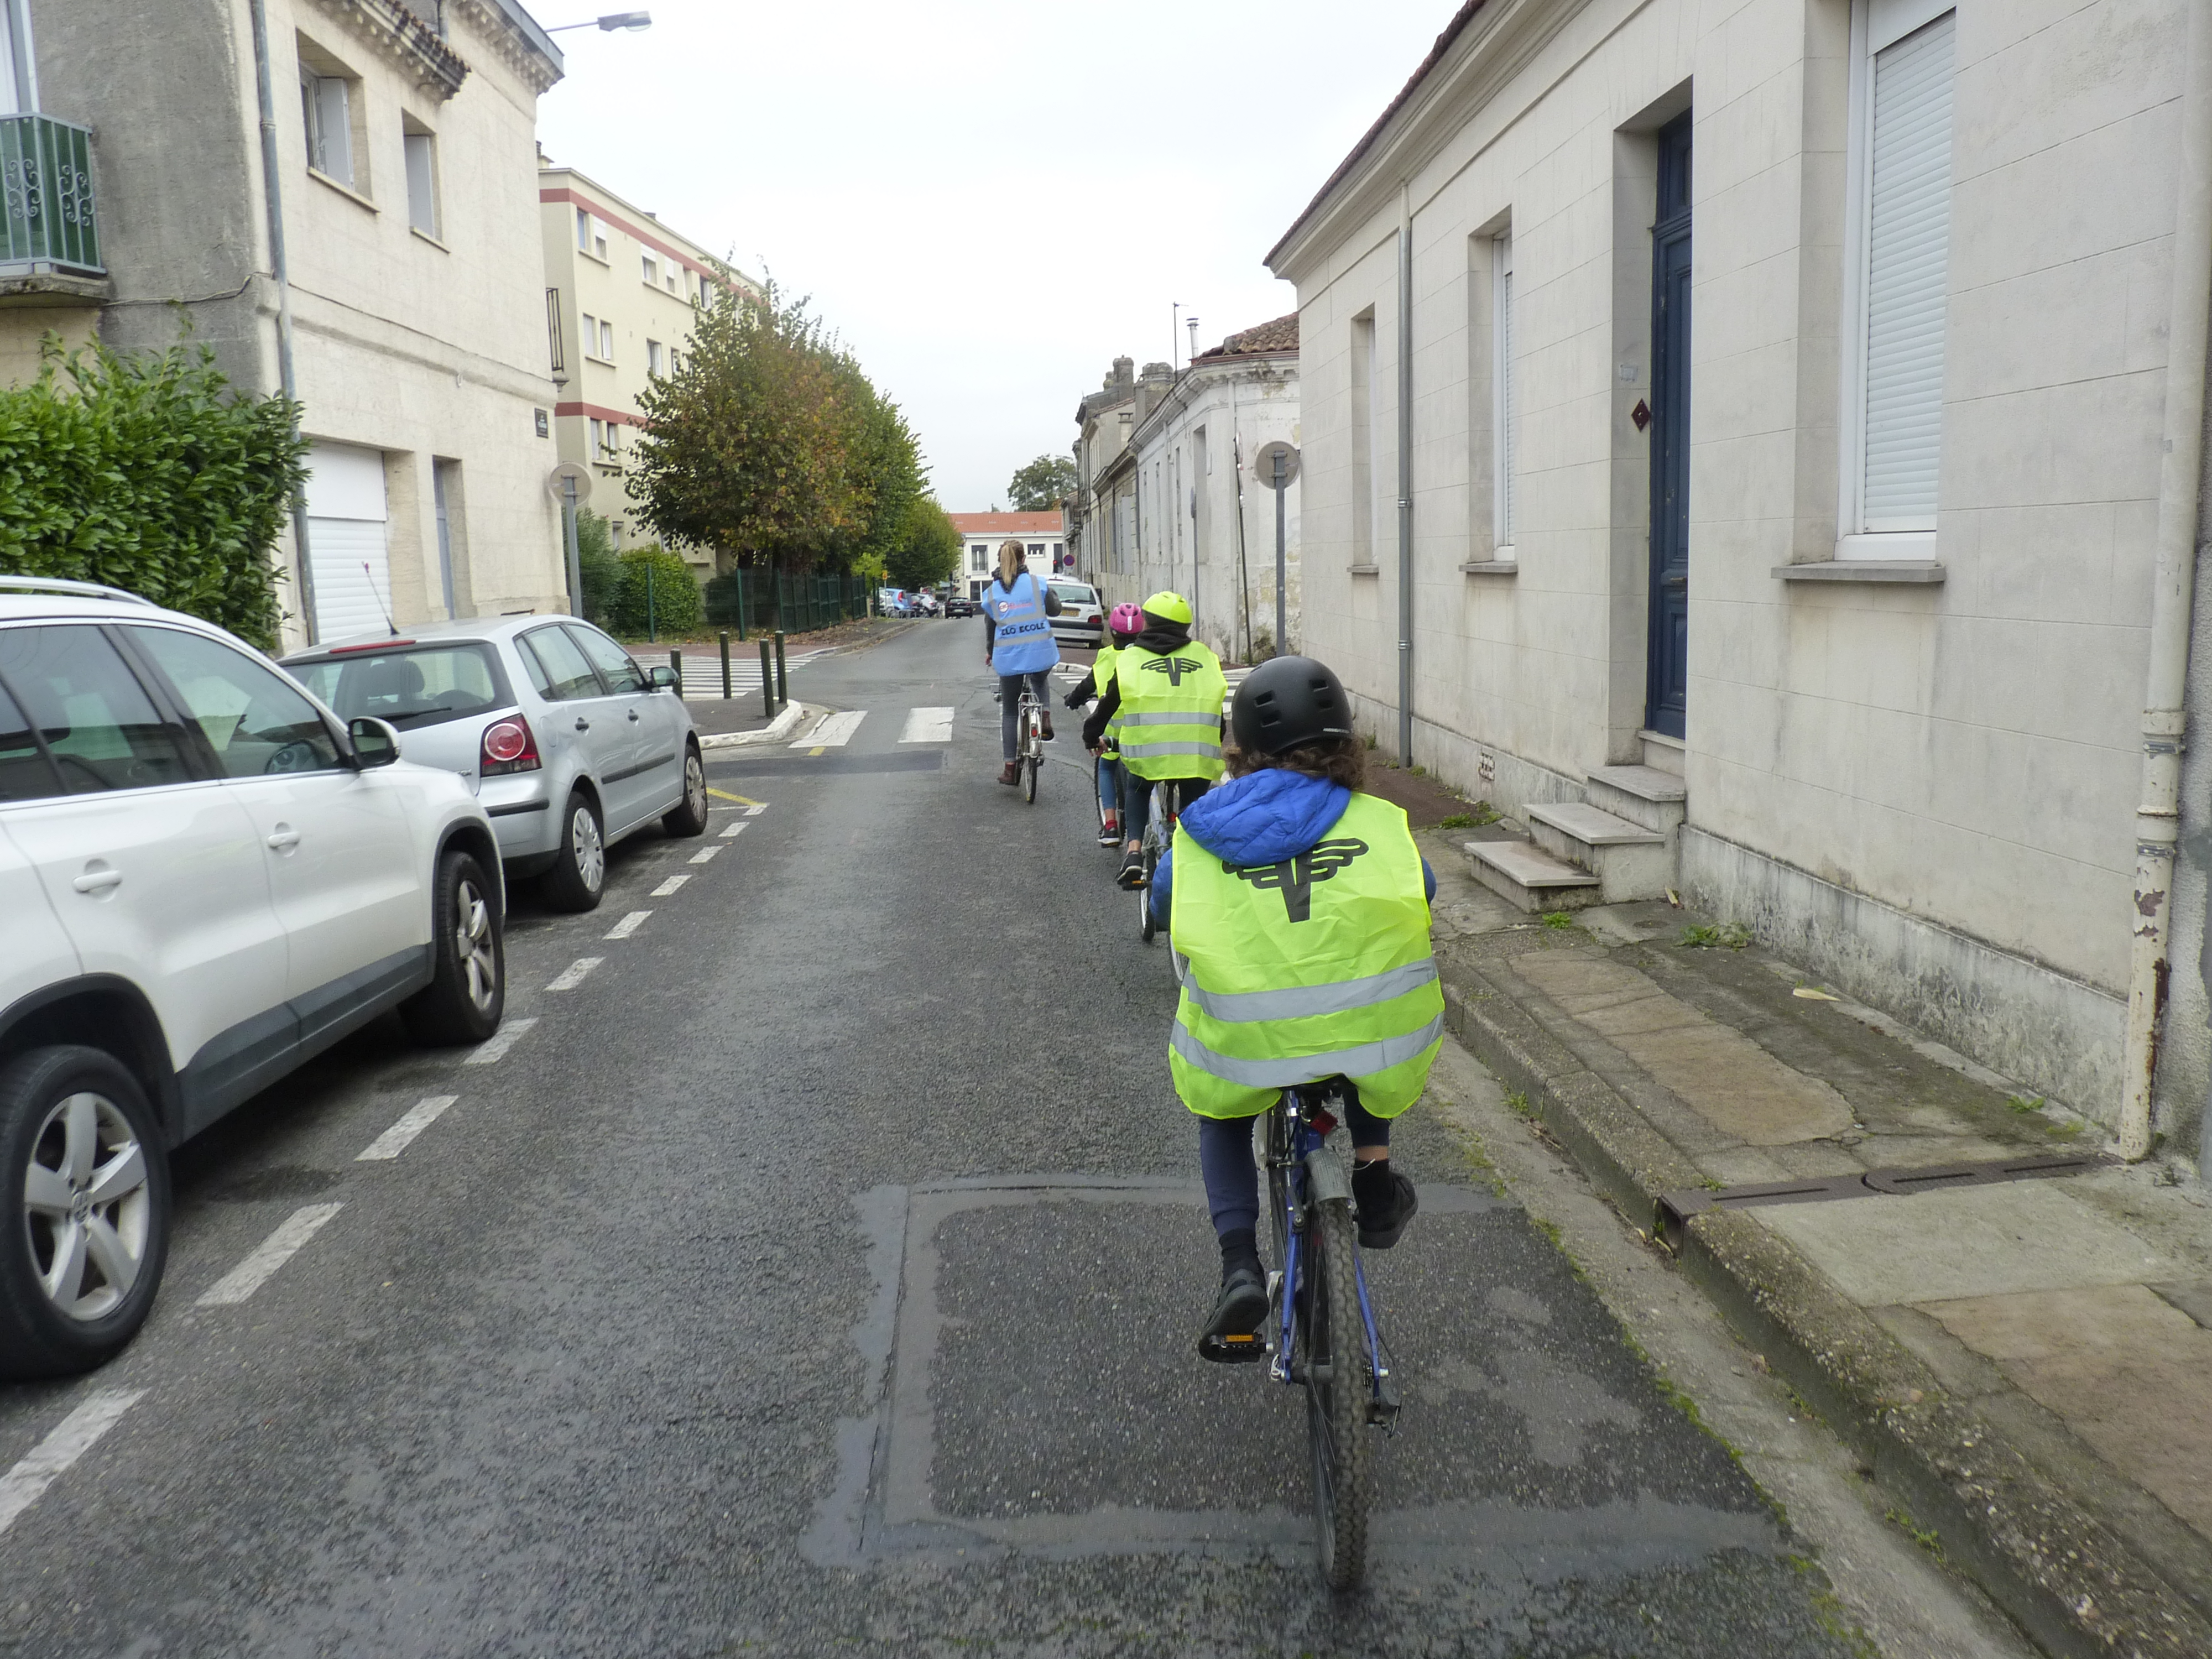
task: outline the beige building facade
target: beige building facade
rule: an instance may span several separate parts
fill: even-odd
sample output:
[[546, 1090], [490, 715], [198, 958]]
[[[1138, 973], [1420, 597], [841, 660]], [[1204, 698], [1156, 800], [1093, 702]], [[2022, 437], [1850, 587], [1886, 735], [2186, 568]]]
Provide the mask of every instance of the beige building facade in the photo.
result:
[[[617, 547], [653, 540], [637, 523], [626, 486], [629, 454], [641, 418], [638, 399], [654, 378], [673, 373], [688, 349], [696, 306], [708, 301], [719, 286], [758, 295], [761, 285], [578, 170], [544, 161], [538, 174], [549, 362], [558, 392], [553, 412], [559, 459], [591, 465], [595, 480], [590, 505], [611, 521]], [[679, 550], [702, 579], [716, 574], [713, 550], [686, 548]]]
[[[452, 616], [567, 608], [557, 516], [544, 483], [555, 461], [534, 189], [536, 101], [562, 75], [561, 54], [516, 0], [265, 0], [267, 69], [273, 91], [276, 179], [263, 171], [253, 19], [246, 0], [27, 0], [26, 40], [10, 45], [36, 65], [39, 108], [48, 120], [86, 130], [101, 264], [71, 322], [122, 349], [173, 342], [182, 314], [237, 386], [264, 394], [281, 390], [284, 315], [304, 433], [313, 441], [305, 570], [290, 533], [284, 538], [288, 644]], [[40, 325], [68, 298], [53, 272], [38, 305], [22, 302], [38, 279], [0, 268], [0, 338], [19, 369]], [[270, 234], [273, 195], [280, 202], [286, 280], [278, 282]]]
[[[1854, 994], [1898, 1012], [2008, 1076], [2108, 1123], [2122, 1102], [2145, 693], [2170, 385], [2174, 237], [2181, 179], [2185, 0], [2093, 0], [2059, 6], [1926, 0], [1476, 0], [1268, 258], [1300, 294], [1307, 647], [1342, 671], [1379, 739], [1528, 824], [1552, 867], [1604, 874], [1599, 890], [1553, 885], [1540, 859], [1501, 854], [1485, 878], [1530, 902], [1653, 896], [1672, 886]], [[2168, 1046], [2188, 1059], [2160, 1095], [2160, 1127], [2191, 1146], [2204, 1090], [2202, 1030]], [[1552, 818], [1601, 831], [1586, 811], [1649, 836], [1648, 851], [1619, 860]]]

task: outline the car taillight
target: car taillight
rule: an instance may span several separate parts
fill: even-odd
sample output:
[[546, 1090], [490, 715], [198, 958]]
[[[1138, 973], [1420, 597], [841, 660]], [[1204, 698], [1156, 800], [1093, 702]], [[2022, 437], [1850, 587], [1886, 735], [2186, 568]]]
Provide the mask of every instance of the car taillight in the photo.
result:
[[539, 769], [542, 764], [527, 720], [519, 714], [495, 720], [484, 730], [481, 744], [480, 772], [484, 777]]

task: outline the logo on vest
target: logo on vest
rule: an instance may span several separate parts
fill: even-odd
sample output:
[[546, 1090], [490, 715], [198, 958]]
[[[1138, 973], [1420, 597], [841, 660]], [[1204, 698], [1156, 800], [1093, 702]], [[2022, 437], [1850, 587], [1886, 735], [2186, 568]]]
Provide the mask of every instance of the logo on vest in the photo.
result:
[[1365, 842], [1351, 837], [1321, 841], [1308, 851], [1276, 864], [1239, 867], [1224, 862], [1223, 870], [1262, 890], [1281, 890], [1289, 921], [1295, 923], [1310, 920], [1313, 884], [1329, 880], [1370, 849]]
[[1162, 672], [1169, 674], [1171, 686], [1179, 687], [1182, 675], [1200, 672], [1203, 665], [1199, 660], [1178, 658], [1157, 657], [1143, 662], [1140, 666], [1144, 671]]

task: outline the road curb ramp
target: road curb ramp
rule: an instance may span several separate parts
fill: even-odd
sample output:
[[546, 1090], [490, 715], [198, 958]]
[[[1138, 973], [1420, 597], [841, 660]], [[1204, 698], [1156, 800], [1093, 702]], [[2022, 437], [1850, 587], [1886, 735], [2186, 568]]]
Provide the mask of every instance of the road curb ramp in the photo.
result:
[[702, 751], [770, 744], [788, 738], [809, 712], [806, 705], [793, 701], [766, 726], [750, 732], [701, 735], [698, 739]]
[[[1972, 1577], [2049, 1653], [2070, 1656], [2160, 1656], [2198, 1659], [2212, 1654], [2212, 1621], [2088, 1506], [2036, 1462], [1981, 1407], [1949, 1392], [1934, 1370], [1789, 1244], [1744, 1212], [1714, 1208], [1690, 1217], [1675, 1249], [1679, 1263], [1767, 1363], [1824, 1417], [1916, 1524], [1939, 1537], [1945, 1559]], [[1509, 1087], [1619, 1208], [1650, 1237], [1662, 1193], [1711, 1185], [1706, 1173], [1553, 1033], [1570, 1018], [1532, 988], [1440, 949], [1449, 1029]]]

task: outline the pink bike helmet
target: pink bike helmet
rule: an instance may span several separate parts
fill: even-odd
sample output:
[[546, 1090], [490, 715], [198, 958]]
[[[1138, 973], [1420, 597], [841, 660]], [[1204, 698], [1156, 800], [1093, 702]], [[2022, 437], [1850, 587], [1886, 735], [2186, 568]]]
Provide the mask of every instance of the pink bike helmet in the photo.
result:
[[1109, 615], [1108, 622], [1109, 629], [1117, 636], [1132, 637], [1142, 632], [1145, 625], [1140, 607], [1134, 603], [1125, 601], [1115, 606]]

